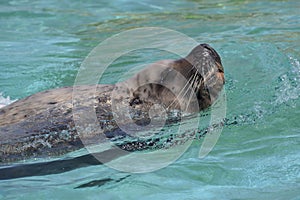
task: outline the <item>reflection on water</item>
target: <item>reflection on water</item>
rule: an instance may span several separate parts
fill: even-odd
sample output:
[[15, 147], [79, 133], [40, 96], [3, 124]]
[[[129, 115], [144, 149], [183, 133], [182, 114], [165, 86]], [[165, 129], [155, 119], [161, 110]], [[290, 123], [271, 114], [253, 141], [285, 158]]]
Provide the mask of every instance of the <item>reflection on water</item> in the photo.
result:
[[[74, 188], [89, 184], [93, 186], [76, 189], [76, 197], [115, 199], [168, 199], [235, 199], [297, 199], [299, 195], [300, 154], [300, 133], [299, 128], [300, 102], [299, 98], [300, 88], [299, 5], [298, 0], [284, 1], [208, 1], [187, 0], [183, 1], [154, 1], [146, 0], [138, 1], [122, 0], [102, 2], [94, 1], [43, 1], [8, 1], [0, 3], [0, 46], [1, 50], [0, 59], [0, 104], [6, 104], [13, 99], [19, 99], [42, 90], [70, 85], [74, 83], [78, 68], [85, 57], [99, 42], [116, 33], [136, 27], [153, 26], [167, 27], [184, 33], [202, 43], [209, 43], [220, 53], [225, 70], [226, 80], [227, 114], [222, 135], [214, 149], [205, 159], [198, 159], [198, 153], [202, 140], [196, 140], [190, 148], [178, 161], [166, 168], [152, 173], [128, 175], [102, 166], [92, 166], [80, 168], [60, 174], [0, 181], [0, 199], [10, 199], [19, 198], [28, 199], [37, 198], [46, 198], [50, 195], [54, 198], [74, 197]], [[142, 64], [161, 59], [170, 55], [159, 52], [142, 50], [116, 60], [100, 82], [112, 83], [124, 73]]]

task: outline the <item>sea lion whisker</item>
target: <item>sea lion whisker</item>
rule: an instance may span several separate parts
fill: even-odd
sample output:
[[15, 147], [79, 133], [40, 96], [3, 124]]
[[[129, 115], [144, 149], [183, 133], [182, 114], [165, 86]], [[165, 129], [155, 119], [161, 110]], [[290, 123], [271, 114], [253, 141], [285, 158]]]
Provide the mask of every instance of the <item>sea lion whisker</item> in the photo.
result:
[[[179, 96], [179, 102], [184, 100], [184, 98], [190, 90], [190, 92], [192, 96], [193, 85], [194, 84], [196, 79], [197, 79], [197, 73], [196, 73], [188, 80], [187, 81], [185, 85], [181, 90], [178, 96]], [[178, 105], [178, 101], [176, 101], [174, 100], [170, 106], [168, 108], [176, 102], [175, 107]], [[185, 92], [183, 93], [185, 94], [181, 95], [183, 91]], [[188, 87], [187, 88], [187, 89], [184, 88]]]
[[212, 66], [212, 69], [207, 72], [204, 77], [204, 81], [207, 82], [212, 78], [215, 78], [216, 77], [215, 73], [217, 72], [215, 70]]
[[[194, 88], [192, 88], [195, 92], [199, 90], [197, 89], [199, 89], [201, 84], [202, 84], [202, 81], [203, 79], [198, 80], [199, 78], [199, 76], [197, 76], [197, 80], [196, 80], [194, 81], [192, 87]], [[187, 105], [191, 104], [190, 103], [193, 96], [193, 91], [191, 91], [188, 101]], [[186, 112], [188, 108], [188, 106], [186, 108]]]
[[193, 84], [194, 84], [196, 77], [197, 79], [197, 74], [195, 73], [192, 79], [193, 80], [189, 79], [185, 85], [186, 86], [188, 86], [187, 90], [185, 90], [185, 92], [183, 96], [182, 95], [182, 99], [185, 97], [189, 90], [191, 90], [192, 87], [193, 89]]
[[190, 104], [193, 94], [191, 90], [190, 96], [189, 96], [187, 105], [185, 109], [186, 112], [188, 109], [188, 105]]
[[[180, 91], [178, 95], [180, 97], [183, 92], [186, 91], [188, 91], [184, 89], [188, 86], [188, 84], [191, 80], [192, 78], [193, 80], [193, 76], [191, 76], [189, 80], [188, 80], [184, 86]], [[168, 104], [170, 105], [166, 108], [168, 109], [172, 106], [173, 106], [174, 103], [177, 102], [176, 99], [174, 99], [171, 104]], [[178, 104], [179, 103], [176, 103], [175, 106], [175, 108]], [[178, 98], [177, 99], [178, 101]]]

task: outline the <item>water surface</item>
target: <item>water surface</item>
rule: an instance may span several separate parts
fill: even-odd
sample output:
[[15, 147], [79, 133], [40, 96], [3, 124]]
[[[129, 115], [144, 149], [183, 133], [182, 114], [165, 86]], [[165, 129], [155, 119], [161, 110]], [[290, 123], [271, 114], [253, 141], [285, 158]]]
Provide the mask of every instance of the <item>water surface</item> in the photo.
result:
[[[0, 59], [0, 103], [6, 104], [8, 96], [12, 99], [20, 99], [43, 90], [72, 85], [81, 63], [89, 52], [103, 40], [119, 32], [138, 27], [158, 26], [173, 29], [192, 37], [200, 43], [209, 43], [220, 53], [225, 70], [226, 78], [227, 110], [226, 123], [219, 141], [211, 153], [204, 160], [197, 157], [202, 140], [197, 140], [181, 158], [168, 167], [151, 173], [141, 174], [127, 174], [102, 166], [90, 166], [59, 174], [30, 177], [0, 181], [0, 199], [61, 199], [65, 198], [84, 199], [239, 199], [300, 199], [300, 193], [300, 116], [300, 20], [299, 16], [300, 2], [296, 0], [290, 1], [238, 1], [230, 0], [216, 1], [176, 0], [171, 2], [143, 0], [139, 1], [119, 0], [103, 3], [96, 1], [24, 1], [0, 1], [0, 46], [1, 50]], [[101, 82], [114, 83], [116, 77], [139, 65], [161, 59], [171, 55], [157, 51], [146, 50], [133, 53], [115, 61]], [[89, 187], [73, 188], [92, 182]]]

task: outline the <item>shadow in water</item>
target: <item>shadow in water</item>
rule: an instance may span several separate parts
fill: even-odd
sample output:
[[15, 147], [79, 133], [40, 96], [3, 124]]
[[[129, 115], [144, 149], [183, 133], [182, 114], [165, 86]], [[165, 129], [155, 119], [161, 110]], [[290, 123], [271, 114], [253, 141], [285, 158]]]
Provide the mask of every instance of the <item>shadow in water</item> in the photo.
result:
[[[0, 168], [0, 180], [6, 180], [10, 179], [27, 177], [32, 176], [40, 176], [54, 174], [62, 173], [73, 170], [79, 168], [95, 165], [100, 165], [104, 163], [108, 162], [121, 156], [128, 154], [130, 152], [122, 151], [118, 148], [114, 148], [99, 153], [89, 154], [78, 157], [68, 159], [51, 161], [49, 162], [44, 162], [27, 164], [23, 164], [5, 167]], [[102, 163], [95, 157], [101, 158]]]
[[100, 187], [106, 184], [106, 183], [113, 182], [117, 183], [120, 182], [130, 176], [129, 174], [128, 176], [126, 176], [116, 180], [109, 178], [102, 179], [90, 181], [90, 182], [80, 185], [74, 188], [75, 189], [85, 188], [90, 187]]

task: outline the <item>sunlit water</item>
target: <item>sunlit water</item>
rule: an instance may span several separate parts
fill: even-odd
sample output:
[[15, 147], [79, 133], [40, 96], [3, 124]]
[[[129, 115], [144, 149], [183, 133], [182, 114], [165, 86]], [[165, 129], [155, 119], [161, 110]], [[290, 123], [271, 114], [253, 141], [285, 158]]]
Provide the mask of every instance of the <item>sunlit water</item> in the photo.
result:
[[[43, 90], [72, 85], [81, 63], [89, 52], [99, 43], [110, 36], [125, 30], [138, 27], [157, 26], [173, 29], [186, 34], [201, 43], [209, 43], [220, 53], [225, 70], [226, 78], [227, 109], [226, 122], [221, 136], [212, 152], [202, 160], [197, 157], [202, 140], [197, 140], [179, 160], [167, 167], [150, 173], [140, 174], [129, 174], [117, 171], [104, 166], [90, 166], [59, 174], [30, 177], [0, 181], [0, 199], [151, 199], [300, 199], [300, 70], [300, 19], [299, 15], [300, 5], [299, 1], [191, 1], [132, 1], [120, 0], [103, 3], [87, 1], [0, 1], [0, 50], [0, 106], [5, 105], [16, 99], [20, 99]], [[165, 58], [169, 55], [158, 52], [140, 51], [116, 61], [100, 82], [115, 83], [115, 77], [124, 73], [133, 67]], [[102, 184], [101, 182], [90, 187], [75, 188], [92, 180], [111, 180]]]

